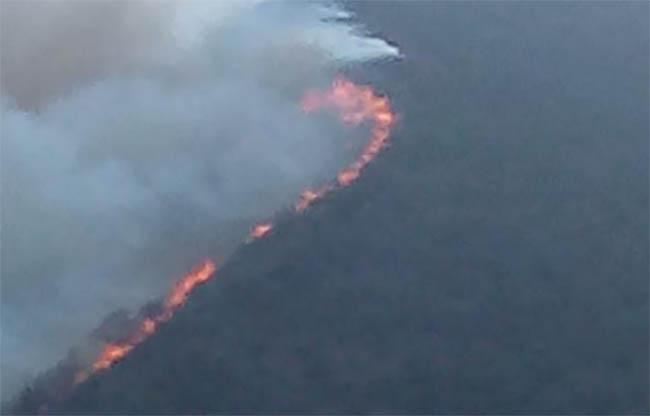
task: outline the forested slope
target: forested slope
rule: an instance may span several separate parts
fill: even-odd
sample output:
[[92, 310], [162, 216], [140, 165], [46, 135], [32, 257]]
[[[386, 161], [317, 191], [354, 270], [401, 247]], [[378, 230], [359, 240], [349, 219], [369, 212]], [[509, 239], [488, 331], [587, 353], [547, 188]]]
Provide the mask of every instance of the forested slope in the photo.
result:
[[406, 59], [349, 69], [353, 78], [387, 92], [401, 117], [390, 149], [369, 167], [358, 184], [336, 193], [303, 215], [286, 218], [268, 239], [241, 247], [213, 280], [197, 292], [175, 318], [116, 367], [84, 383], [57, 411], [85, 413], [313, 413], [317, 412], [432, 413], [648, 413], [648, 4], [490, 2], [483, 5], [412, 2], [405, 4], [367, 2], [349, 4], [364, 22], [399, 45]]

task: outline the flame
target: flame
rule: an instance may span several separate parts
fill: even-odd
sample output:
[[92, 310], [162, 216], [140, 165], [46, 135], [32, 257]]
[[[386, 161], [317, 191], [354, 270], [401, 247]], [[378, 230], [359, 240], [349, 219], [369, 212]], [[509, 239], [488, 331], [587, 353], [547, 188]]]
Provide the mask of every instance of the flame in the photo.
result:
[[216, 269], [216, 265], [211, 260], [206, 260], [205, 262], [187, 275], [177, 283], [165, 302], [165, 310], [161, 316], [165, 317], [164, 321], [168, 320], [176, 309], [185, 304], [189, 295], [195, 287], [211, 278]]
[[[388, 98], [376, 94], [371, 87], [358, 85], [342, 77], [338, 77], [334, 81], [331, 88], [326, 91], [313, 90], [306, 93], [302, 101], [302, 108], [307, 114], [319, 110], [327, 110], [336, 112], [343, 123], [355, 126], [367, 122], [372, 123], [370, 139], [357, 159], [339, 172], [334, 183], [328, 183], [316, 188], [304, 190], [294, 207], [296, 212], [301, 213], [339, 187], [347, 187], [357, 180], [365, 167], [377, 157], [379, 153], [387, 147], [391, 131], [397, 117], [392, 110]], [[107, 344], [89, 370], [79, 371], [74, 378], [75, 384], [83, 382], [93, 373], [107, 369], [130, 353], [135, 347], [155, 332], [160, 324], [171, 319], [175, 312], [186, 303], [188, 297], [197, 286], [211, 278], [216, 270], [216, 266], [211, 260], [207, 260], [176, 283], [163, 304], [163, 310], [155, 316], [144, 319], [136, 330], [126, 341]], [[269, 221], [255, 225], [250, 231], [248, 242], [267, 237], [275, 225]]]
[[[378, 156], [380, 152], [388, 146], [391, 131], [396, 121], [396, 116], [387, 97], [377, 95], [370, 86], [360, 86], [351, 81], [339, 76], [334, 81], [330, 89], [326, 91], [312, 90], [306, 93], [301, 103], [303, 111], [310, 113], [319, 110], [329, 110], [337, 113], [343, 123], [355, 126], [367, 122], [372, 123], [371, 137], [360, 155], [354, 162], [340, 171], [337, 176], [335, 184], [329, 183], [313, 189], [307, 189], [303, 191], [294, 207], [296, 212], [303, 212], [338, 187], [348, 187], [359, 178], [364, 168]], [[250, 241], [265, 237], [272, 227], [272, 223], [268, 222], [254, 227], [250, 235]]]
[[264, 222], [266, 223], [261, 223], [254, 226], [250, 233], [249, 239], [252, 240], [259, 239], [264, 237], [269, 233], [270, 233], [273, 228], [273, 224], [270, 222]]
[[101, 354], [93, 364], [92, 368], [93, 372], [94, 372], [108, 368], [114, 363], [120, 360], [130, 352], [136, 344], [136, 340], [130, 340], [123, 344], [110, 344], [105, 347]]
[[315, 189], [306, 189], [301, 193], [299, 201], [296, 203], [295, 208], [297, 212], [303, 212], [308, 208], [315, 202], [321, 199], [328, 193], [333, 190], [333, 186], [331, 184], [327, 184]]
[[[327, 91], [310, 91], [303, 97], [302, 108], [305, 112], [310, 113], [320, 109], [336, 111], [344, 123], [355, 126], [367, 122], [372, 122], [371, 137], [359, 157], [351, 164], [338, 173], [336, 182], [339, 187], [347, 187], [357, 180], [366, 166], [375, 159], [382, 150], [386, 148], [389, 142], [390, 133], [396, 120], [396, 116], [391, 107], [388, 98], [377, 95], [371, 87], [358, 85], [342, 77], [338, 77], [334, 81], [331, 88]], [[335, 186], [328, 184], [315, 189], [309, 189], [303, 192], [295, 208], [297, 212], [302, 212], [334, 190]]]
[[176, 283], [164, 302], [162, 311], [152, 317], [145, 318], [136, 330], [127, 340], [108, 344], [103, 349], [100, 354], [92, 365], [90, 372], [82, 370], [76, 373], [74, 379], [75, 384], [83, 382], [88, 378], [90, 374], [109, 368], [115, 363], [123, 358], [132, 351], [135, 346], [141, 343], [156, 331], [157, 327], [162, 323], [168, 321], [174, 314], [177, 310], [185, 304], [190, 293], [199, 285], [210, 279], [214, 274], [216, 270], [216, 264], [210, 260], [206, 260], [199, 266]]

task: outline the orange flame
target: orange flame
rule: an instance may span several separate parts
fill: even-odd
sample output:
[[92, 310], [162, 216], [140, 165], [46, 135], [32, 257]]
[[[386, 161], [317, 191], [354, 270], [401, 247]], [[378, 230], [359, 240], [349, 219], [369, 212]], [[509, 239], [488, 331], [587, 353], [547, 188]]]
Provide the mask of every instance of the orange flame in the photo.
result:
[[[106, 345], [92, 366], [91, 374], [108, 368], [123, 358], [137, 345], [141, 343], [156, 331], [157, 328], [160, 324], [169, 320], [177, 310], [185, 304], [190, 293], [199, 285], [210, 279], [214, 274], [216, 270], [216, 264], [210, 260], [206, 260], [197, 268], [183, 277], [180, 281], [176, 283], [164, 302], [162, 311], [156, 315], [152, 317], [145, 318], [137, 329], [127, 340]], [[85, 371], [81, 371], [76, 374], [74, 380], [76, 384], [84, 381], [88, 378], [89, 373]]]
[[[371, 136], [360, 156], [352, 163], [339, 172], [335, 183], [328, 183], [314, 189], [304, 190], [294, 208], [299, 213], [304, 211], [338, 187], [347, 187], [359, 178], [364, 168], [377, 157], [380, 152], [387, 147], [391, 130], [397, 118], [391, 108], [389, 100], [385, 97], [377, 95], [371, 87], [357, 85], [346, 79], [339, 77], [334, 80], [331, 88], [326, 91], [309, 91], [302, 100], [302, 108], [307, 113], [322, 109], [337, 112], [340, 119], [346, 124], [357, 125], [366, 122], [372, 122]], [[179, 308], [183, 306], [191, 293], [197, 286], [211, 278], [216, 270], [216, 265], [209, 259], [177, 282], [165, 301], [161, 312], [155, 316], [144, 319], [138, 328], [126, 341], [107, 344], [89, 371], [79, 371], [74, 378], [75, 384], [83, 382], [93, 373], [109, 368], [128, 354], [134, 347], [142, 342], [155, 332], [160, 324], [169, 320]], [[268, 236], [275, 225], [271, 222], [265, 222], [254, 225], [249, 235], [249, 242]]]
[[269, 233], [270, 233], [274, 225], [270, 222], [264, 222], [266, 223], [261, 223], [254, 226], [250, 233], [249, 238], [249, 240], [254, 240], [259, 239], [264, 237]]
[[[302, 101], [302, 110], [308, 113], [321, 109], [336, 111], [343, 122], [352, 125], [358, 125], [365, 122], [369, 122], [373, 124], [369, 141], [357, 159], [338, 173], [335, 184], [329, 183], [313, 189], [307, 189], [303, 191], [294, 207], [297, 212], [303, 212], [337, 187], [348, 187], [359, 178], [364, 168], [377, 157], [379, 153], [388, 146], [391, 131], [396, 121], [396, 116], [387, 97], [377, 95], [371, 87], [358, 85], [342, 77], [337, 77], [329, 90], [325, 91], [312, 90], [307, 92]], [[268, 222], [254, 227], [249, 237], [250, 241], [265, 237], [274, 225]]]
[[[365, 122], [373, 122], [370, 140], [357, 160], [339, 172], [337, 176], [337, 184], [341, 187], [347, 187], [359, 178], [363, 169], [388, 145], [391, 130], [396, 120], [396, 116], [391, 107], [388, 98], [377, 95], [370, 86], [360, 86], [342, 77], [338, 77], [333, 83], [332, 88], [327, 91], [309, 91], [302, 100], [302, 107], [305, 112], [311, 112], [321, 109], [335, 110], [343, 122], [352, 125], [358, 125]], [[295, 207], [296, 211], [302, 212], [336, 188], [330, 184], [317, 188], [304, 191]]]
[[303, 212], [308, 208], [315, 202], [321, 199], [334, 188], [331, 184], [327, 184], [315, 189], [306, 189], [301, 193], [299, 201], [296, 203], [295, 208], [297, 212]]

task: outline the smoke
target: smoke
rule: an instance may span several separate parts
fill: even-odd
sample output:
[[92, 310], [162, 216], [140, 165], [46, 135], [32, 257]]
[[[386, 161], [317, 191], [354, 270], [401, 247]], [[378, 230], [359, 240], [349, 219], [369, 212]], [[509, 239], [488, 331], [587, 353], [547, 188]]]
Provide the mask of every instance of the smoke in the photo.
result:
[[164, 293], [172, 282], [205, 256], [226, 256], [244, 236], [251, 225], [294, 201], [301, 190], [331, 177], [354, 156], [346, 143], [363, 136], [361, 132], [344, 132], [335, 121], [302, 114], [298, 103], [303, 90], [328, 83], [340, 67], [359, 61], [396, 56], [398, 50], [379, 39], [363, 36], [348, 14], [334, 6], [311, 3], [183, 1], [155, 2], [15, 2], [2, 2], [0, 47], [2, 51], [1, 150], [1, 317], [2, 399], [6, 399], [34, 376], [60, 359], [109, 313], [120, 308], [133, 309]]

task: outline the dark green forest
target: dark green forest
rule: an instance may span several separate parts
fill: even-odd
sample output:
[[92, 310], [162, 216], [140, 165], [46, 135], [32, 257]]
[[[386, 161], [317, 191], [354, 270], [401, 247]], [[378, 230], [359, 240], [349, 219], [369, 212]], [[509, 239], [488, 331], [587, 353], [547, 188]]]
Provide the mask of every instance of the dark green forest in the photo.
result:
[[240, 247], [215, 278], [197, 291], [176, 317], [109, 371], [91, 378], [51, 412], [68, 414], [349, 413], [416, 414], [648, 414], [649, 386], [648, 98], [648, 4], [644, 2], [499, 2], [477, 3], [407, 2], [352, 2], [347, 5], [372, 30], [400, 46], [404, 59], [349, 68], [349, 76], [389, 95], [400, 118], [389, 149], [370, 165], [357, 185], [338, 191], [303, 215], [288, 215], [267, 239]]

